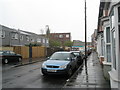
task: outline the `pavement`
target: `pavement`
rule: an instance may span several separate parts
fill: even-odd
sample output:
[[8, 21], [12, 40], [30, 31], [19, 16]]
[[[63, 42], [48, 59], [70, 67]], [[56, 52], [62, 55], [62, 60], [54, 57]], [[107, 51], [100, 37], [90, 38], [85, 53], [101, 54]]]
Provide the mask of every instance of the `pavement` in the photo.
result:
[[31, 64], [42, 61], [46, 60], [45, 59], [45, 57], [41, 57], [39, 58], [34, 58], [22, 59], [22, 61], [15, 65], [13, 66], [16, 67], [26, 65]]
[[93, 90], [100, 89], [104, 90], [105, 89], [109, 90], [110, 88], [110, 81], [107, 81], [104, 77], [102, 67], [98, 59], [97, 54], [98, 53], [94, 52], [88, 57], [87, 62], [87, 66], [86, 66], [83, 64], [82, 68], [79, 68], [75, 73], [67, 82], [64, 87], [65, 88], [89, 88]]

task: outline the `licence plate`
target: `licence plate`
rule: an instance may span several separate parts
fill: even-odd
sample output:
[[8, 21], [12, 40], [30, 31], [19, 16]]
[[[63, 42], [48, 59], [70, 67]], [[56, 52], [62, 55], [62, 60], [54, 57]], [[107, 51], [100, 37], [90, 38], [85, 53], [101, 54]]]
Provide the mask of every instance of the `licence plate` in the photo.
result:
[[47, 70], [47, 72], [57, 72], [57, 70]]

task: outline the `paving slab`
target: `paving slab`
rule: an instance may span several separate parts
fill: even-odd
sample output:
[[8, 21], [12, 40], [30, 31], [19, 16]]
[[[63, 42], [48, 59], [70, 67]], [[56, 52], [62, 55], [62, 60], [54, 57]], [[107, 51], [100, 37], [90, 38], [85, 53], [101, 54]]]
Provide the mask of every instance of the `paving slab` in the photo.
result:
[[92, 87], [92, 90], [95, 89], [101, 89], [99, 90], [107, 88], [110, 89], [110, 81], [109, 81], [104, 78], [103, 71], [102, 67], [98, 59], [97, 54], [98, 53], [94, 52], [88, 57], [87, 62], [87, 68], [83, 63], [82, 71], [80, 68], [77, 73], [77, 74], [71, 77], [69, 81], [65, 84], [64, 88], [87, 88], [91, 89]]

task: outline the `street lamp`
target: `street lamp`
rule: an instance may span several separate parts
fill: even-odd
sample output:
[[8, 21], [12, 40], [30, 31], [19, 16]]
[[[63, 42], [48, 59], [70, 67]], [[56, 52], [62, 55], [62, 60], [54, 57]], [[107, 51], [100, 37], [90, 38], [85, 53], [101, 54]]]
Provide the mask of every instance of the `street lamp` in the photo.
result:
[[85, 65], [87, 68], [87, 47], [86, 49], [87, 43], [87, 25], [86, 12], [86, 0], [85, 1]]

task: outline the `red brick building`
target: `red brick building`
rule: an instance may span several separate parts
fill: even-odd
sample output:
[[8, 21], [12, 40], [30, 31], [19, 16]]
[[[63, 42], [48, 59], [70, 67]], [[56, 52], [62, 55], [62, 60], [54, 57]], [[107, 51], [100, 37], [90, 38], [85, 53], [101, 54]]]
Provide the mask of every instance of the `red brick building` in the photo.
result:
[[55, 41], [60, 41], [62, 44], [63, 46], [64, 42], [69, 41], [71, 41], [71, 33], [50, 33], [50, 39], [57, 40]]

